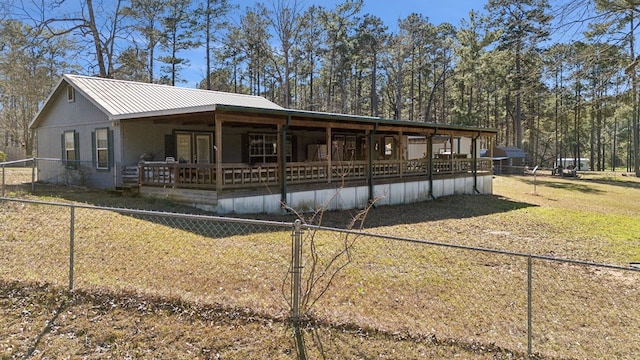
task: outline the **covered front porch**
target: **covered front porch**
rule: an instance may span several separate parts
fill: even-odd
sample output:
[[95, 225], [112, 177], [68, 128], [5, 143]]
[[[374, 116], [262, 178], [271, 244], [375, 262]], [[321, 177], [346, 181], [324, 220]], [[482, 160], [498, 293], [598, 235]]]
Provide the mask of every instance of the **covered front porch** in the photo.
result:
[[[329, 190], [348, 189], [358, 192], [346, 207], [360, 207], [385, 195], [382, 187], [400, 184], [420, 184], [410, 191], [422, 193], [415, 201], [455, 193], [484, 193], [492, 191], [484, 178], [491, 173], [492, 159], [478, 157], [481, 148], [489, 145], [493, 132], [451, 127], [441, 128], [422, 123], [412, 123], [354, 116], [283, 110], [276, 111], [266, 110], [249, 113], [244, 109], [221, 107], [214, 112], [185, 117], [166, 117], [122, 124], [123, 133], [137, 134], [145, 130], [149, 135], [141, 142], [125, 142], [125, 154], [147, 153], [146, 149], [163, 148], [151, 159], [142, 156], [135, 166], [135, 178], [128, 177], [145, 195], [183, 200], [195, 206], [221, 212], [245, 212], [237, 203], [249, 201], [266, 202], [265, 195], [271, 205], [260, 207], [259, 212], [274, 212], [286, 207], [307, 210], [322, 207], [325, 196], [317, 193]], [[439, 182], [452, 191], [436, 192]], [[314, 192], [312, 201], [308, 192]]]

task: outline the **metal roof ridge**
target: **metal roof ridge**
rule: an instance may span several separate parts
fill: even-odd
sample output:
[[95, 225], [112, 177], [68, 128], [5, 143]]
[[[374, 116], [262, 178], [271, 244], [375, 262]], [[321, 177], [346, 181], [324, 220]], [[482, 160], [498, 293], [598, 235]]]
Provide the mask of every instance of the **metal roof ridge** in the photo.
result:
[[241, 97], [260, 98], [269, 101], [269, 100], [262, 96], [256, 95], [237, 93], [203, 89], [169, 85], [167, 84], [150, 83], [130, 80], [107, 78], [93, 76], [74, 74], [64, 74], [63, 77], [65, 77], [72, 81], [74, 78], [98, 81], [102, 81], [135, 85], [135, 86], [148, 87], [154, 87], [166, 89], [175, 89], [191, 91], [202, 93], [211, 93], [235, 96]]

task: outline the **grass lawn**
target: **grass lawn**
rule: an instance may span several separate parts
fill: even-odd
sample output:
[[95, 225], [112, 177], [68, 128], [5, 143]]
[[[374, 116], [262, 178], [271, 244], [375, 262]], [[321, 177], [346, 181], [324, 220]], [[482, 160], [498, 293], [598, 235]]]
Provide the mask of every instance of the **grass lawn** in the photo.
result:
[[[75, 292], [70, 295], [63, 291], [68, 281], [68, 208], [5, 202], [0, 209], [0, 302], [0, 358], [24, 357], [51, 358], [297, 358], [292, 330], [287, 324], [287, 280], [291, 245], [290, 230], [279, 228], [234, 229], [206, 221], [170, 222], [160, 217], [139, 217], [102, 210], [75, 209]], [[497, 359], [525, 358], [527, 347], [527, 263], [525, 258], [362, 236], [355, 240], [351, 261], [335, 278], [326, 294], [311, 308], [304, 336], [308, 358]], [[640, 260], [640, 181], [634, 177], [595, 173], [572, 179], [541, 176], [494, 177], [494, 196], [450, 196], [418, 204], [372, 209], [363, 225], [368, 233], [624, 266]], [[533, 260], [533, 350], [540, 358], [631, 358], [640, 352], [640, 295], [638, 291], [640, 273], [541, 260]], [[165, 202], [123, 197], [82, 189], [63, 189], [38, 186], [36, 194], [11, 193], [29, 198], [181, 212], [190, 210]], [[321, 231], [316, 234], [322, 261], [330, 260], [344, 239], [339, 234]], [[326, 212], [322, 225], [344, 227], [354, 212]], [[294, 221], [291, 215], [260, 218], [285, 222]]]

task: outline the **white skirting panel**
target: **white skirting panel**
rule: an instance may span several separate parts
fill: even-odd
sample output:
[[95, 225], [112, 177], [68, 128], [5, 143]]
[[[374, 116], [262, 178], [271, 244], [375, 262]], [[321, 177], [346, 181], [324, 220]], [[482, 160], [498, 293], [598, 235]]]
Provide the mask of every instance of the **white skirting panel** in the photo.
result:
[[[324, 208], [330, 211], [363, 208], [367, 205], [368, 195], [368, 186], [358, 186], [339, 189], [326, 189], [292, 192], [287, 195], [287, 205], [299, 212], [309, 213]], [[374, 197], [378, 199], [378, 205], [398, 205], [430, 200], [429, 189], [429, 180], [401, 183], [374, 185]], [[279, 194], [265, 195], [218, 199], [216, 212], [220, 214], [247, 214], [264, 213], [279, 214], [285, 211], [281, 205]], [[457, 194], [475, 194], [472, 177], [461, 177], [450, 179], [438, 179], [433, 181], [433, 188], [432, 195], [436, 198]], [[477, 177], [477, 189], [480, 194], [492, 194], [492, 174]]]

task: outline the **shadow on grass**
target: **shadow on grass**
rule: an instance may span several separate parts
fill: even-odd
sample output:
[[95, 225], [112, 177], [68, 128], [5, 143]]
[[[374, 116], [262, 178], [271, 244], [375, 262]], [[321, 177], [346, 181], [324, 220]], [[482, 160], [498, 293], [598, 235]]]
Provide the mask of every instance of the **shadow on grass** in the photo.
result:
[[66, 305], [66, 299], [61, 299], [59, 306], [55, 310], [52, 318], [48, 320], [46, 324], [41, 333], [35, 338], [34, 342], [27, 351], [27, 352], [23, 359], [27, 359], [31, 358], [36, 350], [40, 347], [42, 338], [46, 335], [50, 333], [60, 313], [65, 309]]
[[609, 178], [604, 177], [600, 178], [585, 178], [584, 181], [591, 183], [595, 183], [612, 186], [616, 186], [631, 189], [640, 189], [640, 182], [632, 181], [619, 180], [615, 178]]
[[[0, 358], [5, 359], [11, 358], [16, 359], [20, 358], [25, 359], [41, 356], [47, 352], [48, 343], [45, 339], [50, 333], [55, 332], [56, 323], [61, 313], [65, 312], [69, 305], [68, 291], [60, 287], [55, 287], [45, 283], [11, 280], [0, 278], [0, 311], [11, 314], [8, 319], [0, 317], [0, 322], [11, 329], [16, 323], [11, 321], [12, 317], [19, 316], [21, 325], [20, 332], [25, 335], [30, 334], [33, 328], [33, 336], [24, 336], [24, 343], [19, 346], [12, 346], [11, 337], [9, 337], [9, 347], [0, 346]], [[8, 350], [14, 352], [11, 354], [3, 353], [2, 350]], [[43, 326], [39, 333], [38, 329]]]
[[[401, 205], [385, 205], [372, 208], [367, 215], [363, 228], [371, 228], [404, 224], [413, 224], [450, 219], [462, 219], [507, 212], [533, 206], [532, 204], [517, 202], [495, 195], [450, 195], [431, 200]], [[201, 215], [215, 215], [215, 214], [187, 206], [173, 203], [166, 200], [154, 200], [137, 197], [125, 197], [105, 191], [99, 191], [82, 188], [44, 187], [36, 190], [36, 195], [57, 197], [70, 201], [99, 206], [118, 208]], [[285, 230], [285, 226], [276, 226], [249, 224], [227, 221], [181, 218], [169, 215], [165, 216], [149, 214], [135, 214], [122, 210], [122, 214], [154, 223], [191, 232], [200, 235], [216, 238], [265, 232], [266, 233]], [[313, 224], [343, 229], [348, 226], [360, 210], [343, 210], [339, 211], [326, 211], [322, 216], [322, 224]], [[247, 219], [272, 221], [282, 223], [293, 223], [298, 217], [293, 213], [281, 215], [258, 214], [252, 215], [232, 215], [233, 219]], [[307, 219], [313, 217], [312, 213], [300, 214]]]
[[[509, 200], [500, 196], [492, 195], [453, 195], [442, 197], [432, 200], [401, 205], [389, 205], [379, 206], [370, 210], [366, 217], [364, 228], [369, 228], [419, 223], [452, 219], [463, 219], [508, 212], [537, 205]], [[323, 215], [323, 226], [343, 228], [356, 213], [354, 209], [353, 211], [329, 211]]]
[[[284, 225], [280, 226], [265, 224], [238, 221], [236, 216], [230, 220], [207, 218], [216, 214], [166, 200], [137, 197], [127, 197], [113, 192], [77, 187], [53, 186], [41, 185], [36, 188], [35, 195], [52, 201], [80, 203], [92, 206], [111, 208], [121, 215], [148, 222], [152, 224], [185, 231], [198, 235], [210, 238], [221, 238], [261, 233], [271, 233], [279, 231], [290, 230]], [[95, 218], [99, 219], [101, 210], [95, 210]], [[256, 219], [253, 217], [245, 217], [245, 219]], [[76, 216], [80, 216], [77, 212]]]
[[579, 179], [574, 179], [566, 181], [559, 181], [539, 178], [535, 180], [532, 178], [526, 178], [521, 181], [532, 186], [536, 185], [542, 187], [546, 187], [581, 193], [590, 194], [601, 194], [605, 192], [594, 188], [588, 184]]
[[[332, 359], [337, 354], [351, 354], [354, 348], [344, 338], [357, 338], [359, 342], [369, 342], [368, 350], [373, 354], [380, 345], [381, 339], [396, 343], [402, 343], [415, 350], [415, 345], [419, 344], [423, 346], [424, 350], [436, 348], [442, 349], [440, 354], [430, 356], [425, 354], [425, 358], [433, 358], [450, 355], [475, 355], [480, 357], [484, 354], [493, 354], [492, 359], [519, 359], [542, 360], [540, 356], [536, 354], [527, 355], [523, 353], [500, 347], [496, 345], [450, 338], [437, 338], [435, 334], [417, 334], [411, 335], [372, 328], [362, 328], [353, 324], [334, 325], [317, 322], [299, 326], [293, 328], [294, 336], [297, 348], [296, 360], [304, 360], [308, 358], [307, 354], [313, 354], [323, 359]], [[389, 349], [385, 347], [380, 349], [381, 355]]]
[[[204, 338], [186, 348], [182, 346], [174, 353], [186, 358], [212, 358], [208, 355], [212, 348], [215, 357], [216, 348], [229, 349], [237, 347], [238, 335], [250, 340], [245, 347], [250, 348], [250, 343], [266, 344], [260, 340], [274, 335], [274, 329], [293, 330], [293, 341], [302, 346], [301, 353], [293, 354], [298, 359], [374, 358], [376, 351], [386, 352], [389, 346], [397, 346], [413, 354], [418, 347], [445, 349], [441, 353], [474, 358], [488, 358], [491, 353], [493, 359], [538, 359], [490, 344], [463, 341], [456, 339], [436, 338], [435, 334], [413, 335], [371, 327], [363, 328], [355, 324], [344, 324], [338, 325], [311, 318], [296, 329], [291, 327], [289, 318], [259, 313], [246, 308], [187, 301], [177, 296], [167, 297], [130, 291], [97, 288], [75, 289], [68, 297], [66, 289], [52, 284], [13, 281], [0, 278], [0, 298], [6, 297], [18, 304], [25, 304], [38, 309], [47, 309], [49, 314], [44, 329], [19, 350], [4, 356], [0, 351], [0, 358], [35, 358], [58, 351], [62, 356], [66, 353], [68, 357], [109, 358], [123, 356], [121, 348], [139, 355], [152, 348], [160, 355], [176, 344], [170, 340], [180, 333], [179, 339]], [[251, 358], [268, 358], [263, 354], [292, 354], [289, 341], [276, 344], [278, 348], [274, 351], [266, 346], [258, 348]], [[124, 346], [100, 347], [101, 334], [116, 328], [123, 334], [116, 344]], [[55, 332], [61, 329], [85, 336], [66, 336]], [[21, 319], [29, 324], [41, 323], [41, 317]], [[51, 337], [59, 336], [59, 343], [47, 341], [47, 334]], [[76, 345], [65, 349], [56, 344], [69, 344]], [[158, 324], [152, 324], [157, 318], [168, 319]], [[13, 310], [10, 304], [3, 304], [3, 309]], [[5, 324], [8, 320], [0, 317], [0, 324]], [[60, 313], [67, 318], [59, 322]], [[138, 336], [139, 331], [150, 336]], [[217, 327], [222, 331], [208, 331]], [[201, 352], [192, 352], [200, 347]]]

